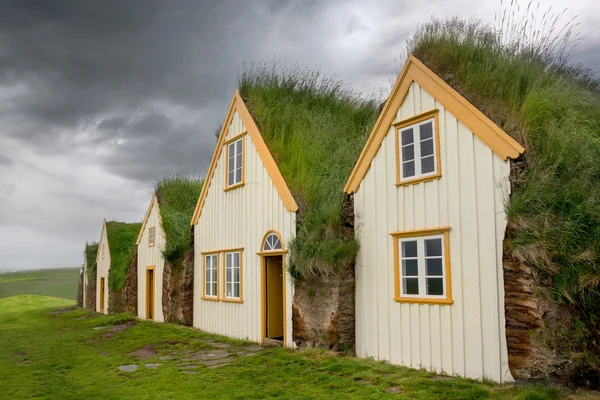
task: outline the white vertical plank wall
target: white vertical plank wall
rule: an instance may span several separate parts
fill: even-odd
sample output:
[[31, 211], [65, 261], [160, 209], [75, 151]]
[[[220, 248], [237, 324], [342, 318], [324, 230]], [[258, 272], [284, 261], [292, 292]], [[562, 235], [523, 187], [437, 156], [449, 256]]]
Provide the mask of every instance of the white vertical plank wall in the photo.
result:
[[[110, 252], [108, 244], [107, 233], [104, 224], [103, 227], [101, 237], [99, 244], [97, 268], [96, 287], [96, 311], [100, 313], [100, 295], [101, 291], [100, 286], [101, 277], [105, 277], [104, 294], [104, 314], [108, 314], [108, 305], [109, 289], [108, 280], [111, 262]], [[102, 255], [102, 247], [105, 246], [104, 257]]]
[[[261, 342], [261, 257], [255, 253], [261, 251], [260, 247], [263, 236], [269, 229], [276, 229], [282, 236], [285, 246], [295, 234], [295, 213], [287, 211], [249, 135], [245, 135], [245, 143], [244, 186], [225, 192], [226, 149], [222, 150], [211, 181], [200, 218], [194, 229], [195, 256], [194, 271], [194, 297], [193, 326], [204, 331], [257, 342]], [[243, 248], [242, 263], [242, 281], [243, 303], [203, 300], [202, 295], [203, 273], [203, 252], [218, 251], [232, 248]], [[292, 311], [293, 287], [288, 274], [286, 281], [286, 346], [292, 346]], [[226, 141], [244, 132], [245, 128], [236, 110], [228, 130]], [[219, 261], [219, 285], [221, 290], [224, 274], [223, 257]]]
[[[439, 124], [442, 174], [441, 179], [407, 186], [396, 187], [394, 127], [389, 130], [354, 198], [358, 232], [361, 246], [357, 261], [356, 313], [357, 351], [358, 355], [416, 368], [479, 379], [486, 378], [501, 382], [512, 380], [508, 367], [504, 315], [502, 260], [502, 245], [506, 224], [504, 206], [510, 190], [509, 181], [510, 161], [503, 161], [428, 93], [414, 82], [404, 102], [398, 111], [394, 123], [436, 108], [439, 109]], [[411, 304], [394, 302], [393, 247], [391, 232], [429, 228], [450, 226], [451, 283], [454, 303], [450, 305]]]
[[[141, 240], [137, 247], [138, 253], [137, 275], [138, 293], [137, 303], [138, 305], [138, 317], [146, 320], [146, 269], [150, 266], [154, 266], [154, 286], [155, 284], [154, 293], [154, 321], [159, 322], [164, 322], [162, 295], [164, 260], [162, 253], [166, 242], [160, 216], [160, 211], [157, 201], [153, 205], [147, 221], [144, 227], [144, 231]], [[156, 227], [155, 232], [155, 246], [148, 246], [149, 231], [150, 227]]]

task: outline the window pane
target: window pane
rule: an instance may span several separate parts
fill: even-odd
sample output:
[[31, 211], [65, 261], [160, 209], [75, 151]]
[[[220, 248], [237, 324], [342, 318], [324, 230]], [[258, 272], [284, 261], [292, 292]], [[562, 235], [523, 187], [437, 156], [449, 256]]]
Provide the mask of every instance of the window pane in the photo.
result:
[[422, 158], [421, 161], [421, 166], [422, 172], [423, 174], [432, 172], [435, 170], [434, 165], [434, 156], [428, 156], [430, 157]]
[[441, 276], [443, 275], [442, 268], [442, 259], [440, 258], [436, 258], [434, 259], [426, 259], [426, 275], [431, 276]]
[[420, 139], [423, 140], [427, 138], [431, 138], [433, 137], [432, 122], [429, 122], [425, 124], [419, 126], [420, 134]]
[[228, 185], [233, 185], [234, 183], [234, 171], [230, 171], [228, 174]]
[[409, 128], [401, 132], [401, 139], [402, 145], [406, 145], [412, 143], [413, 143], [413, 128]]
[[232, 269], [231, 267], [227, 267], [226, 272], [226, 282], [231, 282], [232, 280]]
[[282, 248], [281, 243], [279, 239], [276, 235], [273, 235], [275, 239], [274, 238], [274, 242], [273, 249], [278, 249], [278, 250]]
[[233, 281], [235, 282], [239, 282], [240, 280], [240, 272], [239, 268], [235, 268], [234, 270], [234, 274]]
[[414, 145], [410, 145], [402, 147], [402, 160], [405, 161], [413, 160], [414, 158]]
[[242, 148], [242, 144], [243, 140], [241, 139], [240, 139], [235, 143], [236, 145], [236, 155], [237, 153], [240, 158], [241, 161]]
[[233, 297], [235, 297], [239, 298], [240, 296], [240, 287], [239, 282], [238, 284], [234, 284], [234, 290]]
[[402, 164], [402, 176], [406, 178], [407, 177], [411, 177], [415, 175], [415, 163], [414, 161], [410, 161]]
[[427, 295], [443, 295], [443, 279], [441, 278], [428, 278], [426, 279], [427, 283]]
[[417, 257], [417, 241], [405, 241], [403, 242], [402, 243], [402, 256], [403, 258], [412, 257]]
[[417, 295], [419, 294], [418, 283], [418, 278], [404, 278], [403, 281], [403, 293], [406, 294], [413, 295]]
[[240, 262], [240, 253], [233, 253], [234, 261], [233, 265], [238, 268], [239, 268]]
[[416, 260], [402, 260], [402, 276], [418, 276], [418, 260], [414, 259]]
[[213, 295], [212, 291], [211, 290], [211, 285], [208, 281], [206, 284], [205, 292], [206, 290], [206, 295]]
[[242, 170], [241, 168], [236, 170], [235, 179], [235, 183], [240, 183], [242, 180]]
[[420, 143], [421, 155], [423, 157], [431, 155], [433, 155], [433, 139], [430, 139], [423, 141]]
[[232, 285], [231, 283], [227, 283], [226, 286], [226, 296], [228, 297], [232, 297]]
[[434, 239], [429, 239], [425, 240], [425, 256], [428, 257], [442, 256], [442, 240], [441, 238], [438, 238]]
[[217, 294], [217, 283], [215, 282], [213, 283], [212, 284], [212, 290], [211, 295], [216, 296]]
[[228, 253], [227, 255], [226, 253], [226, 266], [227, 268], [231, 268], [232, 266], [232, 253]]

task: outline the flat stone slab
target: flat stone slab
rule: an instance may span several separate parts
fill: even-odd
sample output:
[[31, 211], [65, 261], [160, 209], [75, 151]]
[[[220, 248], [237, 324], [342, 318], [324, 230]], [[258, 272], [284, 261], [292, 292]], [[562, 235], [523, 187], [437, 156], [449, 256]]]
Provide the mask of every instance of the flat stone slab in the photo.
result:
[[152, 345], [148, 345], [133, 352], [127, 354], [127, 355], [132, 357], [136, 357], [140, 360], [145, 360], [153, 357], [157, 355], [157, 354]]
[[248, 346], [241, 348], [246, 352], [258, 352], [264, 350], [264, 347], [263, 347], [259, 345], [250, 345], [252, 346]]
[[105, 326], [100, 326], [98, 327], [94, 327], [91, 329], [96, 330], [103, 330], [108, 328]]
[[197, 369], [200, 367], [197, 365], [180, 365], [178, 368], [181, 370], [192, 370]]
[[145, 367], [149, 369], [155, 369], [157, 368], [162, 364], [158, 363], [147, 363], [149, 364], [144, 364]]
[[214, 360], [207, 360], [199, 363], [206, 366], [207, 366], [208, 369], [212, 369], [227, 365], [231, 363], [232, 359], [218, 359]]
[[120, 366], [117, 368], [121, 371], [126, 372], [132, 372], [136, 371], [139, 367], [138, 365], [134, 364], [129, 364], [131, 365], [126, 365]]

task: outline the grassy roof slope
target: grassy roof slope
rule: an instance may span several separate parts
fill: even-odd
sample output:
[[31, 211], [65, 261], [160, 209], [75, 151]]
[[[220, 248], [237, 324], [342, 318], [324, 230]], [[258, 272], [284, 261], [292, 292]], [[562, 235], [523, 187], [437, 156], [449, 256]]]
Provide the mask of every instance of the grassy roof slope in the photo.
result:
[[201, 180], [178, 176], [159, 179], [155, 185], [155, 192], [159, 203], [162, 225], [166, 235], [166, 245], [163, 251], [163, 256], [167, 262], [174, 263], [182, 259], [185, 253], [191, 249], [189, 220], [194, 212], [195, 207], [203, 185], [203, 181]]
[[86, 270], [88, 278], [89, 283], [93, 277], [93, 272], [96, 268], [97, 264], [96, 260], [98, 251], [98, 244], [96, 241], [91, 243], [86, 243], [85, 248], [85, 253], [87, 268]]
[[126, 274], [130, 263], [137, 249], [136, 243], [137, 237], [141, 228], [142, 223], [128, 223], [113, 221], [106, 222], [108, 243], [110, 252], [111, 262], [109, 277], [109, 284], [112, 289], [119, 290], [123, 288]]
[[454, 19], [445, 21], [435, 20], [421, 27], [409, 41], [409, 50], [526, 147], [521, 171], [511, 177], [513, 192], [507, 205], [508, 225], [504, 254], [516, 258], [534, 269], [540, 282], [539, 293], [550, 301], [569, 308], [576, 322], [569, 332], [548, 332], [548, 339], [555, 350], [581, 353], [600, 368], [600, 344], [597, 340], [600, 335], [600, 180], [600, 93], [597, 82], [589, 73], [577, 66], [570, 65], [565, 38], [546, 38], [538, 35], [535, 41], [517, 38], [507, 42], [501, 33], [477, 22]]
[[294, 277], [307, 277], [335, 272], [338, 268], [354, 259], [358, 246], [352, 235], [343, 234], [342, 219], [343, 187], [378, 115], [378, 109], [372, 101], [363, 100], [355, 92], [345, 89], [343, 83], [322, 74], [318, 71], [264, 64], [245, 70], [239, 81], [239, 92], [260, 129], [267, 144], [299, 206], [300, 218], [296, 236], [288, 246], [293, 250], [290, 254], [290, 271]]

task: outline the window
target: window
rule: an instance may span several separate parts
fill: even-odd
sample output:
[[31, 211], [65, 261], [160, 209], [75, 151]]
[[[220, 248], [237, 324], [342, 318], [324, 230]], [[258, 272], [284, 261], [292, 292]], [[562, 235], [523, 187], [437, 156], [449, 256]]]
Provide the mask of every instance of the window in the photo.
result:
[[155, 244], [155, 239], [156, 241], [155, 235], [156, 231], [156, 227], [150, 227], [149, 230], [148, 241], [148, 245], [150, 246], [154, 246]]
[[435, 179], [440, 177], [439, 139], [437, 117], [437, 110], [433, 110], [401, 122], [395, 125], [397, 129], [396, 143], [397, 155], [397, 185], [401, 185], [409, 183], [414, 183], [426, 180]]
[[225, 298], [241, 299], [241, 283], [240, 285], [241, 277], [241, 252], [226, 252], [225, 255]]
[[282, 245], [281, 241], [279, 237], [275, 232], [270, 232], [264, 241], [263, 247], [262, 251], [275, 251], [282, 250]]
[[102, 259], [106, 258], [105, 257], [105, 245], [103, 242], [102, 246], [102, 250], [101, 251], [102, 255]]
[[238, 139], [236, 139], [226, 144], [227, 148], [227, 164], [226, 189], [237, 187], [243, 185], [243, 150], [244, 138], [243, 136]]
[[205, 255], [204, 274], [204, 295], [207, 297], [218, 297], [218, 254], [209, 254]]
[[395, 273], [395, 292], [397, 301], [440, 303], [448, 304], [452, 302], [450, 282], [449, 235], [449, 228], [436, 228], [410, 232], [393, 233], [395, 259], [394, 263]]

